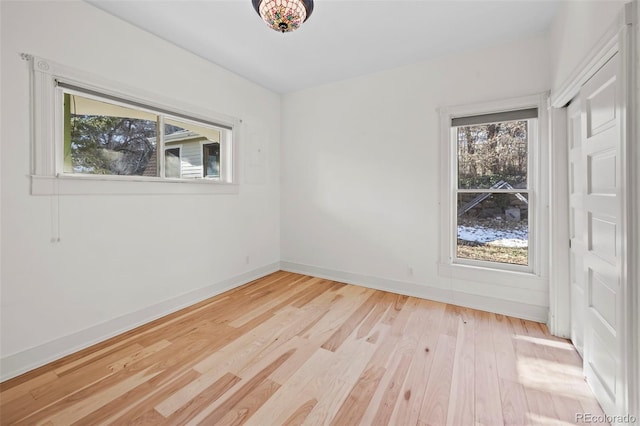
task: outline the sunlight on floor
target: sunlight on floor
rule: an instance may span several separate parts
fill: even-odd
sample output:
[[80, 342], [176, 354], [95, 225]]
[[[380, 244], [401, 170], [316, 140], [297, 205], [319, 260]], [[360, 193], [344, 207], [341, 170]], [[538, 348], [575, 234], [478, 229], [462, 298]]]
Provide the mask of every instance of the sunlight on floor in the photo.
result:
[[534, 344], [547, 346], [555, 348], [567, 350], [574, 351], [575, 349], [573, 345], [567, 341], [552, 340], [544, 338], [541, 338], [523, 335], [517, 335], [513, 337], [517, 340], [529, 342]]
[[561, 420], [544, 416], [529, 412], [527, 415], [527, 419], [529, 420], [529, 424], [541, 426], [551, 426], [551, 425], [555, 426], [572, 425], [576, 423], [563, 421]]
[[594, 397], [585, 382], [581, 365], [573, 365], [554, 360], [536, 358], [522, 355], [518, 355], [517, 366], [519, 381], [523, 386], [546, 392], [550, 392], [558, 396], [562, 396], [574, 399], [586, 399]]

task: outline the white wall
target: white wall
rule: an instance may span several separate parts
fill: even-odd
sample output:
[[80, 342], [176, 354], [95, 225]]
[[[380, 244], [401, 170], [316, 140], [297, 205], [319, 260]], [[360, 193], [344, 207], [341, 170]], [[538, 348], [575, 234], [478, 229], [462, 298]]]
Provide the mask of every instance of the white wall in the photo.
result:
[[588, 54], [600, 40], [629, 0], [591, 0], [587, 1], [567, 1], [561, 2], [560, 7], [551, 27], [550, 33], [552, 77], [552, 89], [557, 90], [564, 84], [577, 69]]
[[[279, 185], [280, 96], [262, 88], [109, 15], [82, 1], [1, 2], [2, 113], [1, 118], [1, 230], [2, 235], [1, 282], [1, 350], [3, 379], [168, 311], [278, 268], [280, 256]], [[61, 242], [51, 243], [54, 198], [30, 195], [29, 64], [19, 58], [22, 51], [149, 92], [245, 120], [242, 154], [259, 146], [266, 157], [243, 165], [239, 195], [63, 196], [59, 197]]]
[[[349, 280], [381, 288], [448, 300], [489, 309], [496, 306], [489, 298], [513, 302], [502, 307], [514, 314], [534, 316], [546, 315], [548, 304], [548, 288], [546, 277], [535, 290], [525, 290], [516, 283], [507, 287], [468, 281], [452, 280], [438, 275], [439, 189], [439, 107], [511, 98], [547, 91], [551, 84], [547, 37], [541, 36], [489, 49], [468, 53], [366, 76], [286, 95], [283, 100], [281, 251], [284, 268]], [[464, 299], [464, 294], [475, 295]]]

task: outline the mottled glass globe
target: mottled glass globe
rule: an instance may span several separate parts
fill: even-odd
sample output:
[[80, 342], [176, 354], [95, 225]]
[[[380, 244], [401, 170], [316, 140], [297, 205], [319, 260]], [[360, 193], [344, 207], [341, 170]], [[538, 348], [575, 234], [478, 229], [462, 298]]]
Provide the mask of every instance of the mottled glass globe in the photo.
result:
[[260, 3], [259, 10], [259, 14], [270, 27], [275, 30], [283, 33], [296, 30], [305, 20], [307, 16], [307, 10], [302, 0], [264, 0]]

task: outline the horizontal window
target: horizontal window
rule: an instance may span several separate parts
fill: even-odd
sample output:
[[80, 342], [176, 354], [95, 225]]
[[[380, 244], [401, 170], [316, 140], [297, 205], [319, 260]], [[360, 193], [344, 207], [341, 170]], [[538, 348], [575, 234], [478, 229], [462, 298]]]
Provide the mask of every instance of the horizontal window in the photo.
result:
[[[174, 117], [158, 111], [109, 99], [62, 87], [64, 103], [64, 149], [63, 173], [71, 174], [140, 176], [176, 179], [197, 179], [204, 178], [228, 181], [230, 174], [223, 171], [231, 166], [221, 161], [225, 156], [219, 154], [226, 149], [225, 142], [231, 139], [230, 129], [183, 118]], [[201, 147], [205, 147], [204, 155], [200, 155]]]
[[191, 194], [237, 193], [238, 133], [241, 120], [189, 105], [94, 76], [39, 58], [26, 55], [32, 66], [33, 136], [31, 193], [35, 195], [60, 194]]

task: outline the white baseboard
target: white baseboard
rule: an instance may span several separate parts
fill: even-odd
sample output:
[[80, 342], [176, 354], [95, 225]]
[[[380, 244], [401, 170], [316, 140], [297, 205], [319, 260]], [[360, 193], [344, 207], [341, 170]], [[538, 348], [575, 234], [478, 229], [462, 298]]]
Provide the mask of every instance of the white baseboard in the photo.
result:
[[482, 295], [468, 293], [424, 284], [420, 284], [376, 277], [290, 262], [281, 261], [281, 270], [298, 273], [350, 284], [426, 299], [437, 301], [529, 320], [544, 323], [548, 322], [548, 307], [534, 305]]
[[187, 293], [165, 301], [88, 328], [0, 359], [0, 382], [7, 380], [105, 340], [204, 300], [279, 270], [280, 266], [278, 261], [208, 286]]

